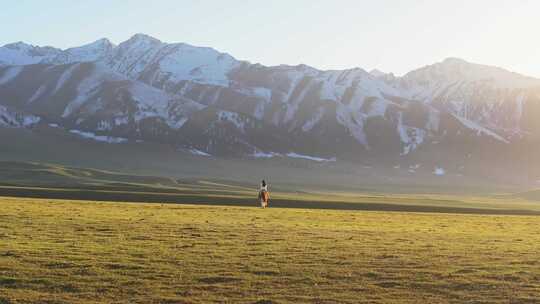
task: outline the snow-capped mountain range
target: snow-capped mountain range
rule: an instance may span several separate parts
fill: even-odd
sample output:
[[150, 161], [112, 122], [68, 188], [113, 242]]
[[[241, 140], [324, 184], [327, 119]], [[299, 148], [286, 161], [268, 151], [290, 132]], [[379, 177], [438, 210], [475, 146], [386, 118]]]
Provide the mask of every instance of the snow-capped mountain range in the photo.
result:
[[[322, 159], [400, 158], [441, 152], [449, 147], [481, 145], [503, 150], [517, 142], [537, 140], [540, 136], [540, 80], [510, 72], [500, 68], [470, 63], [453, 57], [399, 77], [376, 70], [369, 72], [359, 68], [323, 71], [304, 65], [293, 66], [283, 65], [270, 67], [238, 60], [230, 55], [205, 47], [198, 47], [183, 43], [165, 43], [148, 35], [138, 34], [116, 46], [105, 38], [80, 47], [63, 50], [51, 47], [38, 47], [19, 42], [0, 47], [0, 126], [35, 128], [41, 125], [56, 125], [77, 134], [90, 134], [133, 141], [161, 142], [215, 156], [268, 157], [275, 155], [308, 155]], [[466, 149], [457, 149], [457, 158], [470, 154]]]

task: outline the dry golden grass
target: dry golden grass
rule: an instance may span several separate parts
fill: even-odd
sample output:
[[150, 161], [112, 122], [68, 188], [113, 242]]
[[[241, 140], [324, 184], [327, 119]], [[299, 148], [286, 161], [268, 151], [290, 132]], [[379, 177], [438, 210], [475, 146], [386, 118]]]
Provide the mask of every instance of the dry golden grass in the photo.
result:
[[265, 300], [278, 303], [540, 303], [540, 217], [344, 211], [204, 206], [117, 203], [0, 198], [0, 303], [206, 303], [210, 302], [253, 303]]

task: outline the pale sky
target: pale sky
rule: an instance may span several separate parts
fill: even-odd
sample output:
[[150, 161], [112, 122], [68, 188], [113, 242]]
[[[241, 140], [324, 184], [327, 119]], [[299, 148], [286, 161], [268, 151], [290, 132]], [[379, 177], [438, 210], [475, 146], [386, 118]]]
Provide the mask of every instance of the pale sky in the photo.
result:
[[400, 75], [425, 65], [440, 61], [448, 57], [459, 57], [472, 62], [498, 66], [520, 73], [540, 78], [540, 0], [507, 1], [491, 0], [455, 0], [451, 1], [433, 0], [381, 0], [377, 1], [345, 0], [276, 0], [268, 1], [214, 0], [187, 1], [177, 0], [98, 0], [84, 1], [62, 0], [0, 0], [0, 44], [22, 41], [37, 45], [51, 45], [62, 48], [81, 45], [105, 37], [118, 44], [136, 33], [145, 33], [167, 42], [184, 42], [200, 46], [209, 46], [232, 55], [238, 59], [270, 65], [303, 63], [322, 69], [339, 69], [359, 67], [369, 70], [375, 68]]

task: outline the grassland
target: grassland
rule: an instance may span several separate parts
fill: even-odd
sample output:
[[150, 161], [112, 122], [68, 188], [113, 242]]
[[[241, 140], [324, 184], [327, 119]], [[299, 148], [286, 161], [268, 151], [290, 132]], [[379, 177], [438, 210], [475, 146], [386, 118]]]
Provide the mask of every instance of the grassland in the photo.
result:
[[[395, 193], [455, 193], [464, 194], [487, 193], [513, 193], [526, 191], [537, 186], [535, 181], [540, 179], [540, 173], [535, 173], [537, 166], [531, 163], [531, 158], [524, 158], [522, 163], [527, 164], [526, 168], [519, 168], [518, 164], [510, 163], [505, 170], [482, 165], [485, 153], [478, 151], [469, 151], [480, 158], [471, 157], [466, 164], [461, 161], [454, 163], [445, 155], [438, 153], [430, 153], [418, 158], [401, 157], [397, 159], [363, 158], [355, 161], [340, 159], [336, 162], [317, 162], [286, 157], [282, 158], [258, 159], [250, 157], [238, 158], [203, 157], [197, 156], [173, 146], [153, 142], [129, 143], [114, 145], [84, 140], [60, 128], [49, 128], [44, 126], [30, 130], [14, 128], [0, 128], [0, 160], [7, 162], [30, 162], [68, 167], [91, 168], [106, 171], [120, 172], [131, 175], [158, 176], [179, 179], [212, 179], [251, 183], [263, 177], [270, 181], [273, 187], [294, 185], [299, 189], [309, 186], [315, 188], [349, 190], [368, 192]], [[433, 176], [434, 165], [441, 166], [445, 164], [446, 175], [442, 176]], [[4, 164], [0, 163], [0, 182], [3, 169]], [[510, 172], [520, 171], [519, 176], [514, 176]], [[413, 174], [409, 171], [412, 165], [415, 169]]]
[[[0, 162], [0, 196], [60, 199], [170, 203], [240, 206], [253, 206], [257, 187], [256, 182], [247, 183], [228, 180], [184, 178], [180, 179], [129, 174], [93, 169], [76, 168], [47, 164], [8, 162]], [[338, 188], [330, 186], [320, 186], [279, 183], [275, 186], [271, 185], [272, 207], [324, 209], [396, 211], [464, 213], [476, 214], [540, 215], [540, 205], [537, 201], [506, 194], [451, 194], [429, 193], [418, 194], [372, 192], [355, 188]]]
[[264, 210], [246, 207], [96, 202], [86, 201], [47, 200], [0, 197], [0, 303], [263, 303], [539, 303], [540, 296], [540, 218], [535, 216], [481, 215], [288, 209], [274, 208]]

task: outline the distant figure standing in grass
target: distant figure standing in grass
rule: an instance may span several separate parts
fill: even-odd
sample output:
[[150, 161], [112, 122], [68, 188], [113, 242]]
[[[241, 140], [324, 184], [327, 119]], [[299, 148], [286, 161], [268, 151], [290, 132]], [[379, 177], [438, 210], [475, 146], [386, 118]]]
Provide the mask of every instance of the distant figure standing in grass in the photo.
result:
[[264, 179], [263, 181], [262, 179], [260, 190], [259, 188], [259, 193], [258, 197], [262, 208], [267, 208], [268, 206], [269, 197], [268, 186]]

